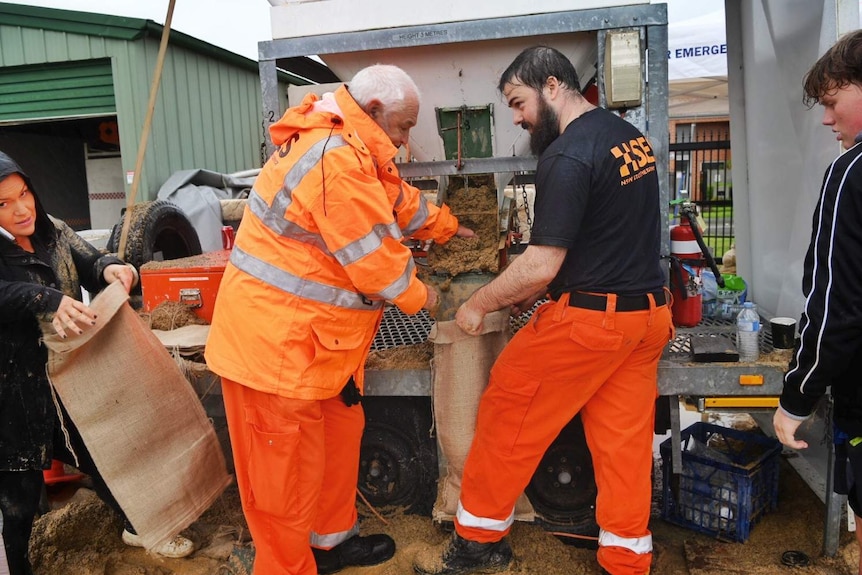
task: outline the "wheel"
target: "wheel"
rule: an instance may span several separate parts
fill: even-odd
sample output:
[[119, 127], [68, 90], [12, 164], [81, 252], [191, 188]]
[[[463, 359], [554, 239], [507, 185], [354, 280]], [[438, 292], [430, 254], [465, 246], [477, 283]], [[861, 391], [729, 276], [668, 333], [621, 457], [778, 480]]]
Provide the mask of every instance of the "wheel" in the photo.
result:
[[[166, 201], [160, 200], [133, 205], [129, 231], [123, 260], [139, 269], [143, 264], [155, 260], [168, 260], [202, 254], [202, 250], [199, 238], [196, 231], [182, 210], [177, 206]], [[119, 222], [113, 227], [106, 246], [107, 250], [112, 253], [117, 253], [125, 217], [125, 212]], [[130, 290], [130, 304], [137, 310], [142, 306], [142, 291], [140, 282]]]
[[360, 489], [372, 505], [399, 506], [411, 502], [418, 477], [418, 470], [410, 463], [415, 457], [415, 447], [407, 437], [398, 430], [382, 423], [375, 423], [366, 430], [362, 441], [360, 462], [359, 485]]
[[405, 507], [407, 513], [429, 515], [435, 499], [437, 474], [436, 439], [430, 435], [431, 423], [430, 397], [387, 397], [373, 396], [363, 398], [363, 404], [366, 414], [366, 428], [361, 441], [358, 489], [373, 507]]
[[[591, 456], [587, 447], [580, 416], [576, 416], [561, 432], [545, 453], [526, 489], [527, 494], [542, 523], [558, 531], [574, 534], [594, 536], [598, 534], [598, 529], [595, 519], [595, 502], [597, 493]], [[564, 542], [571, 543], [575, 542], [565, 537]]]
[[[197, 233], [189, 220], [180, 208], [169, 202], [160, 200], [133, 205], [129, 232], [123, 260], [137, 267], [155, 259], [168, 260], [202, 254], [201, 245]], [[118, 252], [121, 232], [126, 214], [113, 228], [107, 244], [107, 250], [113, 253]]]

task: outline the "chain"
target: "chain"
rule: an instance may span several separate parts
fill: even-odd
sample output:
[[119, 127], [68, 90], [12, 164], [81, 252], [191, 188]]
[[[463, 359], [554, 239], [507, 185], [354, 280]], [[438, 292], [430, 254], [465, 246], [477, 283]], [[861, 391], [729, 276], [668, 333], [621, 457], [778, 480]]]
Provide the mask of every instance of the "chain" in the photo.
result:
[[[515, 217], [512, 218], [512, 232], [513, 232], [520, 235], [521, 230], [520, 227], [520, 218], [516, 211]], [[517, 200], [515, 203], [517, 204]]]
[[529, 207], [527, 191], [525, 183], [522, 183], [521, 186], [527, 225], [528, 231], [532, 232], [532, 220], [530, 211]]
[[261, 122], [262, 130], [262, 138], [260, 146], [260, 167], [264, 166], [266, 162], [266, 122], [265, 120]]

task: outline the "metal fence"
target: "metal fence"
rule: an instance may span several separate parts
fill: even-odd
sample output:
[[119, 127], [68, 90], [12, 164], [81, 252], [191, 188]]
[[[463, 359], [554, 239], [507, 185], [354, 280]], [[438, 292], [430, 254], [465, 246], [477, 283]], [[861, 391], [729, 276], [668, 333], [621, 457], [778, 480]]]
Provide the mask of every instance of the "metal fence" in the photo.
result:
[[[733, 200], [731, 174], [731, 157], [729, 129], [726, 123], [713, 126], [708, 124], [704, 127], [693, 124], [679, 124], [671, 132], [671, 141], [669, 147], [669, 174], [673, 200], [688, 198], [698, 205], [705, 228], [703, 238], [720, 264], [722, 255], [734, 244]], [[671, 203], [669, 212], [671, 220], [677, 220], [675, 205]]]

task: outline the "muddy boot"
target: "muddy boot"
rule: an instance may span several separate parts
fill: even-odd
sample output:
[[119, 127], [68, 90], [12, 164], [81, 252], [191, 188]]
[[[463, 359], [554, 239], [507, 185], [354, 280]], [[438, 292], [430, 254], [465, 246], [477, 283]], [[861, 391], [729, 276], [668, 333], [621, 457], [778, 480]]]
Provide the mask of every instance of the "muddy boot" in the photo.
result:
[[395, 552], [395, 544], [391, 537], [384, 534], [376, 534], [363, 537], [357, 535], [348, 539], [328, 550], [312, 548], [319, 575], [334, 573], [348, 566], [367, 566], [379, 564], [392, 558]]
[[458, 575], [494, 573], [505, 570], [512, 560], [512, 551], [506, 539], [491, 543], [479, 543], [462, 538], [457, 533], [453, 533], [452, 537], [443, 549], [442, 555], [436, 550], [429, 550], [433, 553], [419, 554], [414, 561], [414, 572], [420, 575]]

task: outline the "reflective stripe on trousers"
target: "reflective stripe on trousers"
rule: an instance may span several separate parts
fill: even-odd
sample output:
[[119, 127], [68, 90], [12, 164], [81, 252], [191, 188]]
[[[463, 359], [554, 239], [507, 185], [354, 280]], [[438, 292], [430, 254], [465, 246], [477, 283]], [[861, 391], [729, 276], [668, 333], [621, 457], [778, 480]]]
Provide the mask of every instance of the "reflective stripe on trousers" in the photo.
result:
[[652, 553], [652, 539], [651, 535], [635, 538], [624, 538], [602, 529], [600, 531], [598, 543], [600, 547], [609, 547], [613, 546], [625, 548], [637, 554]]
[[514, 508], [509, 516], [502, 520], [478, 517], [465, 510], [459, 499], [456, 512], [456, 518], [459, 524], [466, 527], [471, 527], [479, 529], [504, 533], [507, 532], [514, 522]]
[[314, 532], [311, 533], [310, 538], [310, 544], [314, 547], [325, 549], [330, 549], [352, 537], [359, 534], [359, 524], [358, 520], [350, 529], [334, 533], [326, 534], [321, 534]]

